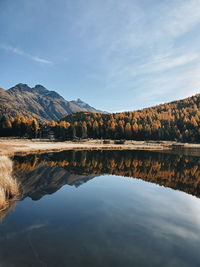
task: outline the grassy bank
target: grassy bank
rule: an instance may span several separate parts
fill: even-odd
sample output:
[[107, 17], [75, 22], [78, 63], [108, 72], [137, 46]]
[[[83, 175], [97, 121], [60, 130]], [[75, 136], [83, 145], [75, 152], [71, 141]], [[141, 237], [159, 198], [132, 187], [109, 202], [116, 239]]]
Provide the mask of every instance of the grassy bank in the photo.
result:
[[8, 212], [13, 206], [19, 195], [19, 186], [16, 180], [13, 176], [12, 171], [13, 167], [12, 166], [12, 161], [6, 156], [0, 156], [0, 219], [2, 219]]
[[117, 144], [112, 140], [108, 140], [105, 142], [102, 140], [91, 140], [71, 142], [70, 141], [64, 142], [53, 142], [32, 140], [24, 139], [4, 138], [0, 138], [0, 155], [9, 155], [9, 156], [25, 154], [33, 153], [56, 152], [66, 150], [170, 150], [174, 148], [180, 148], [178, 149], [187, 148], [200, 148], [200, 144], [186, 144], [173, 142], [163, 141], [158, 142], [148, 141], [127, 141], [123, 144]]

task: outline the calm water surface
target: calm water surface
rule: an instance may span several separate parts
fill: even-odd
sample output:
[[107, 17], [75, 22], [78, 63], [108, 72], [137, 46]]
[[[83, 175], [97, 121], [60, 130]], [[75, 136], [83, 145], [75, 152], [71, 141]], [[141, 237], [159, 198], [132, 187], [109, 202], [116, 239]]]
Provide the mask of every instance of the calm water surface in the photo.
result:
[[200, 158], [198, 154], [192, 155], [181, 153], [171, 154], [167, 153], [132, 151], [100, 151], [92, 152], [80, 151], [74, 152], [69, 151], [60, 153], [27, 156], [13, 158], [13, 173], [20, 184], [20, 199], [12, 210], [2, 215], [2, 221], [0, 225], [0, 267], [15, 266], [64, 266], [75, 267], [102, 266], [106, 267], [161, 266], [200, 266], [200, 170]]

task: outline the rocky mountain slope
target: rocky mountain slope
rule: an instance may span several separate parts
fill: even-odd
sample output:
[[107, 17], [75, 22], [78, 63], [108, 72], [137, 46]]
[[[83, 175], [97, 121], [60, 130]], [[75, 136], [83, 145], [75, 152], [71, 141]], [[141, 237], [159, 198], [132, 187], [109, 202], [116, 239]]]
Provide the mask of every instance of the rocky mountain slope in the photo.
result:
[[76, 101], [68, 101], [54, 91], [50, 91], [41, 85], [37, 85], [32, 88], [25, 84], [17, 84], [17, 85], [7, 90], [3, 89], [0, 89], [0, 118], [4, 115], [8, 117], [13, 117], [18, 114], [22, 116], [33, 117], [40, 121], [51, 120], [58, 120], [72, 113], [84, 111], [85, 112], [102, 112], [90, 106], [79, 99]]

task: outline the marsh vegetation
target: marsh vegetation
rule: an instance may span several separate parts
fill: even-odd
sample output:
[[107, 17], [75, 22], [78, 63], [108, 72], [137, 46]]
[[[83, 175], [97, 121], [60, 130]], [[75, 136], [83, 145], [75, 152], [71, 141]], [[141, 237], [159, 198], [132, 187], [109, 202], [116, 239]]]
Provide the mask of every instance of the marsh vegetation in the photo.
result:
[[18, 199], [19, 195], [19, 184], [15, 178], [13, 176], [13, 164], [11, 159], [6, 156], [0, 156], [0, 218], [3, 218], [8, 212], [8, 211], [12, 209], [15, 202]]

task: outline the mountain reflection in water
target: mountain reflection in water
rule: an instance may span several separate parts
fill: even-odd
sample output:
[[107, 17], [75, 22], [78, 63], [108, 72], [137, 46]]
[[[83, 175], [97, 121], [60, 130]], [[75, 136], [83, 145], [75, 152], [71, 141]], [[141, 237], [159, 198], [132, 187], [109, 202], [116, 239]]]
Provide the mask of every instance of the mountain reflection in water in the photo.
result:
[[179, 190], [200, 197], [200, 158], [182, 154], [172, 154], [143, 151], [65, 151], [63, 152], [37, 155], [19, 156], [14, 157], [14, 173], [21, 185], [23, 192], [23, 198], [30, 197], [34, 200], [40, 199], [44, 195], [54, 193], [65, 184], [79, 186], [91, 179], [104, 174], [117, 175], [126, 177], [137, 178], [153, 183]]

